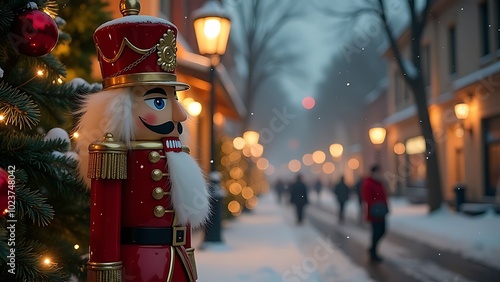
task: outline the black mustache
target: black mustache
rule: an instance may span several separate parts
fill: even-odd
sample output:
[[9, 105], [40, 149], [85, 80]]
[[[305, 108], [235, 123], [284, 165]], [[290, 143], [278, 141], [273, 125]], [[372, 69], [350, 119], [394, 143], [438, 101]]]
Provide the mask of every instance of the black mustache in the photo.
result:
[[[145, 122], [143, 118], [139, 117], [144, 126], [150, 130], [156, 133], [161, 134], [163, 135], [172, 133], [175, 128], [175, 126], [174, 122], [170, 121], [157, 125], [151, 125]], [[178, 123], [178, 127], [177, 129], [180, 135], [183, 131], [182, 123]]]

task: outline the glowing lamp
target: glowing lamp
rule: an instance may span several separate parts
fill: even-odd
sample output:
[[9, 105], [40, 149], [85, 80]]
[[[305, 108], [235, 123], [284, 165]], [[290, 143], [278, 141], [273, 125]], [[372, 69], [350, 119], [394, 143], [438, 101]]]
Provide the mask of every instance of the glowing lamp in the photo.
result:
[[386, 129], [381, 127], [374, 127], [369, 130], [369, 136], [371, 143], [375, 145], [379, 145], [383, 143], [385, 139], [386, 133]]
[[215, 55], [222, 56], [225, 52], [229, 36], [231, 23], [227, 14], [220, 3], [212, 0], [213, 1], [208, 1], [199, 9], [193, 12], [195, 34], [198, 44], [199, 52], [204, 55]]
[[454, 106], [454, 109], [456, 117], [461, 120], [467, 119], [467, 118], [469, 114], [469, 105], [465, 103], [461, 102], [463, 103], [459, 103]]

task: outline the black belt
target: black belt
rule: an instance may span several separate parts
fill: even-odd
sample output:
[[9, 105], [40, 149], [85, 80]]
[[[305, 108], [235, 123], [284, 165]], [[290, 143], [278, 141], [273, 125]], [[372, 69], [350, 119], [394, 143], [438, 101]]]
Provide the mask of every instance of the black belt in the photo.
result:
[[146, 245], [165, 245], [180, 246], [185, 245], [186, 241], [186, 227], [179, 227], [157, 228], [148, 228], [140, 227], [142, 228], [123, 227], [121, 230], [121, 244]]

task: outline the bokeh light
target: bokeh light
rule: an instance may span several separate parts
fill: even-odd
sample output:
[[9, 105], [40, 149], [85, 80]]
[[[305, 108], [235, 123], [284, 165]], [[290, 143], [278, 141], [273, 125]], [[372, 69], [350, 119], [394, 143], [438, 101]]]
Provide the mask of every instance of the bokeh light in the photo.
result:
[[351, 158], [350, 160], [349, 158], [348, 164], [347, 164], [350, 169], [354, 170], [358, 169], [360, 164], [358, 160], [355, 158]]
[[229, 192], [234, 195], [238, 195], [240, 192], [241, 194], [242, 188], [241, 184], [237, 182], [234, 182], [229, 185]]
[[289, 160], [288, 166], [289, 170], [293, 172], [297, 172], [301, 169], [301, 165], [300, 161], [299, 161], [295, 159], [294, 159], [290, 161]]
[[331, 144], [329, 148], [330, 154], [333, 156], [331, 157], [337, 158], [341, 156], [342, 156], [343, 150], [343, 146], [341, 144], [335, 143], [336, 144]]
[[234, 200], [232, 201], [228, 204], [228, 210], [232, 213], [236, 213], [240, 212], [241, 206], [237, 201]]
[[256, 164], [257, 168], [261, 170], [265, 170], [268, 169], [269, 165], [269, 161], [265, 158], [262, 158], [258, 160]]
[[226, 141], [222, 143], [221, 148], [222, 152], [225, 154], [229, 154], [233, 151], [233, 147], [230, 141]]
[[202, 106], [199, 102], [193, 101], [187, 105], [187, 110], [190, 115], [194, 117], [199, 115], [200, 114], [202, 110]]
[[245, 146], [246, 142], [245, 141], [242, 137], [237, 137], [233, 139], [233, 144], [234, 148], [236, 148], [238, 150], [242, 150]]
[[302, 161], [305, 165], [310, 166], [314, 163], [314, 161], [312, 155], [313, 154], [306, 154], [302, 157]]
[[326, 154], [322, 151], [318, 150], [314, 152], [313, 151], [312, 157], [313, 161], [318, 164], [322, 164], [325, 160], [326, 158]]
[[315, 105], [315, 99], [309, 96], [307, 97], [306, 97], [302, 100], [302, 104], [304, 108], [310, 110], [308, 109], [312, 109]]
[[247, 187], [243, 188], [243, 189], [241, 193], [243, 198], [247, 200], [253, 197], [254, 196], [254, 192], [250, 187]]
[[395, 154], [400, 155], [405, 153], [405, 145], [401, 142], [399, 142], [394, 145], [394, 152]]
[[258, 204], [258, 198], [254, 196], [252, 197], [246, 201], [245, 206], [249, 209], [254, 209]]
[[245, 140], [246, 144], [251, 145], [257, 144], [259, 140], [259, 133], [255, 131], [247, 131], [243, 133], [243, 139]]
[[225, 121], [225, 117], [219, 112], [218, 112], [214, 114], [213, 118], [215, 125], [220, 126], [224, 125]]
[[234, 152], [230, 153], [228, 157], [231, 162], [236, 163], [240, 161], [241, 157], [241, 153], [238, 151], [232, 151]]
[[332, 174], [335, 170], [335, 165], [333, 163], [329, 162], [325, 162], [322, 167], [323, 172], [326, 174]]
[[187, 109], [190, 103], [194, 102], [194, 99], [190, 97], [186, 97], [186, 98], [182, 100], [182, 105], [185, 106], [183, 107]]
[[239, 167], [235, 167], [230, 170], [230, 176], [234, 179], [240, 179], [243, 175], [243, 170]]
[[256, 157], [261, 157], [264, 151], [264, 147], [260, 144], [255, 144], [250, 147], [251, 156]]

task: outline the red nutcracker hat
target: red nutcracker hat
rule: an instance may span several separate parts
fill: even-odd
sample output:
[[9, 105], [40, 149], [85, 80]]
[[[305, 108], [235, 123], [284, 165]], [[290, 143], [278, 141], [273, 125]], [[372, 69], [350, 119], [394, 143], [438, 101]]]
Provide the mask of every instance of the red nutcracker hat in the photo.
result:
[[141, 7], [138, 0], [121, 0], [120, 8], [123, 18], [113, 20], [103, 24], [94, 32], [94, 39], [103, 78], [103, 88], [107, 89], [149, 84], [154, 85], [172, 85], [178, 90], [184, 90], [189, 89], [189, 85], [177, 81], [175, 73], [177, 49], [176, 45], [177, 29], [170, 21], [155, 17], [138, 15]]

